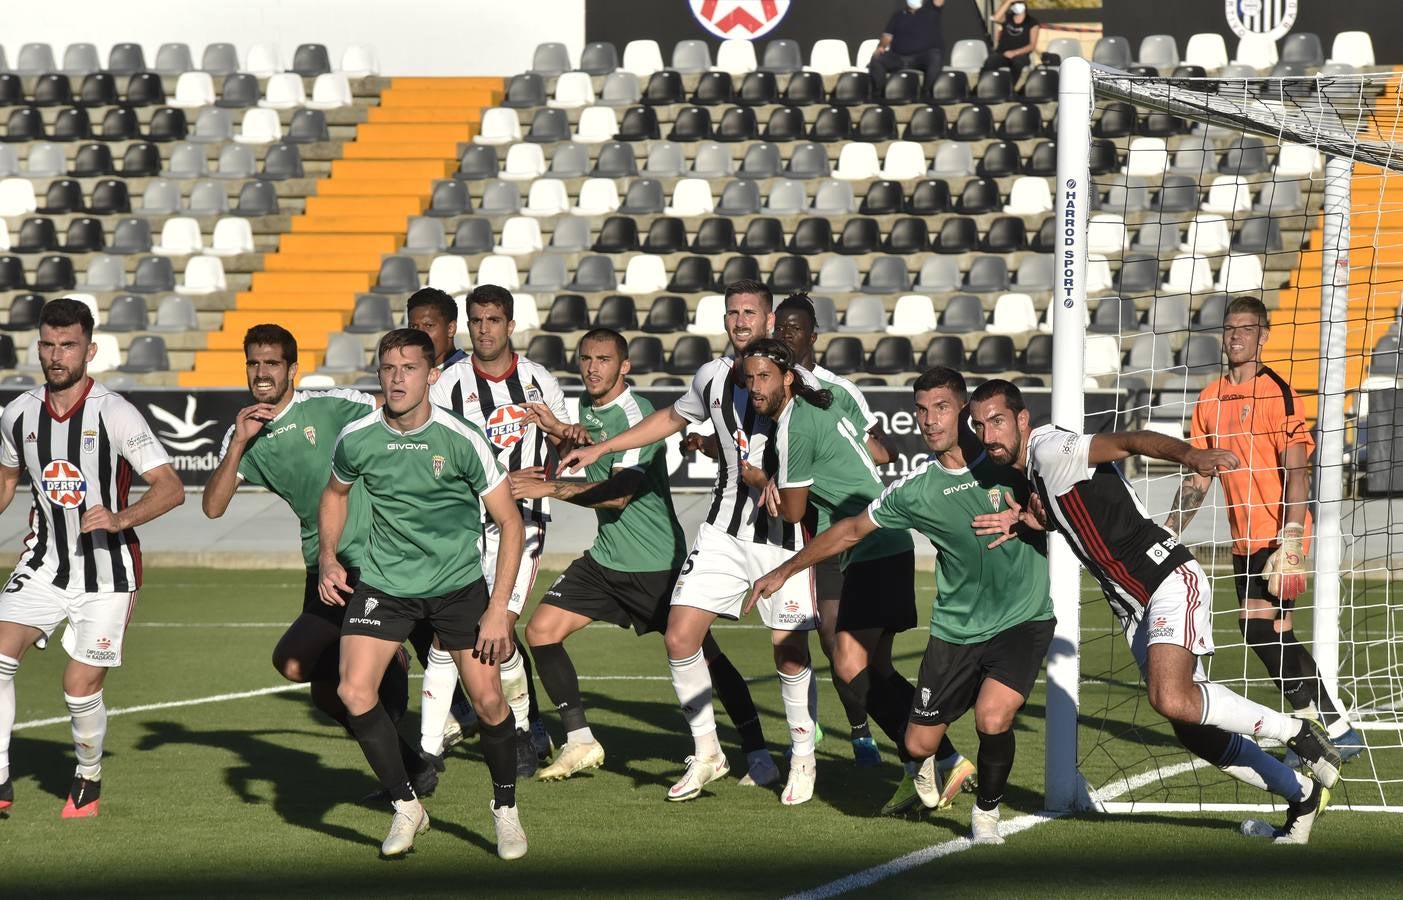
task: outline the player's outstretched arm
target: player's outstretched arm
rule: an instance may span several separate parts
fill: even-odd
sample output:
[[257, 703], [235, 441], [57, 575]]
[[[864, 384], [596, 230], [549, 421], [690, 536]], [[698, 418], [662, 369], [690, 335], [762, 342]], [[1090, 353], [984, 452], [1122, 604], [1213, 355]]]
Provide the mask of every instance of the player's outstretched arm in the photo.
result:
[[500, 531], [493, 591], [486, 611], [481, 618], [474, 654], [477, 659], [486, 664], [493, 664], [505, 660], [512, 654], [514, 621], [508, 608], [525, 544], [523, 520], [507, 480], [503, 480], [480, 498], [489, 515]]
[[641, 470], [633, 468], [615, 470], [608, 480], [596, 482], [576, 482], [552, 480], [547, 478], [543, 467], [531, 467], [509, 473], [513, 496], [515, 500], [553, 498], [588, 508], [624, 509], [643, 486], [644, 474]]
[[98, 531], [117, 532], [137, 527], [158, 517], [183, 503], [185, 498], [183, 485], [171, 464], [162, 464], [142, 474], [142, 478], [149, 485], [148, 489], [139, 500], [119, 512], [114, 512], [101, 505], [90, 508], [83, 516], [79, 525], [83, 534]]
[[349, 496], [352, 485], [341, 481], [333, 474], [329, 479], [320, 501], [318, 515], [319, 565], [319, 592], [322, 602], [332, 606], [345, 606], [345, 600], [342, 593], [349, 594], [353, 589], [348, 581], [346, 572], [336, 555], [348, 516]]
[[202, 496], [202, 510], [207, 517], [212, 519], [221, 517], [225, 512], [238, 486], [238, 470], [249, 441], [255, 438], [265, 424], [276, 414], [272, 404], [254, 404], [240, 410], [230, 433], [224, 454], [205, 487]]
[[1193, 472], [1183, 479], [1169, 515], [1163, 526], [1177, 536], [1183, 534], [1201, 506], [1211, 485], [1211, 479]]
[[629, 429], [601, 443], [576, 449], [565, 456], [561, 462], [562, 471], [569, 472], [587, 467], [606, 454], [641, 448], [660, 441], [683, 430], [689, 421], [670, 406], [664, 409], [657, 410]]
[[1240, 465], [1235, 455], [1226, 450], [1208, 449], [1198, 450], [1185, 441], [1156, 432], [1136, 431], [1095, 434], [1091, 439], [1088, 456], [1090, 465], [1113, 462], [1137, 455], [1180, 464], [1205, 477], [1210, 477], [1222, 469], [1235, 469]]
[[744, 607], [743, 613], [749, 613], [760, 599], [769, 597], [781, 588], [792, 576], [853, 547], [879, 527], [865, 511], [857, 515], [836, 521], [830, 528], [822, 532], [806, 544], [804, 548], [780, 566], [760, 578], [753, 587]]

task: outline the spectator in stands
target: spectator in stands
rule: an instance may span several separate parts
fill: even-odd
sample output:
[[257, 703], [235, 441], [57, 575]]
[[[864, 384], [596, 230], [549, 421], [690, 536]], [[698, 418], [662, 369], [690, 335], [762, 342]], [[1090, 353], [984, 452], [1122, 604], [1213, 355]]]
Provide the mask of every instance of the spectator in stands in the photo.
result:
[[1040, 28], [1040, 22], [1027, 11], [1028, 4], [1022, 0], [1004, 0], [992, 20], [999, 27], [994, 49], [983, 67], [987, 70], [1002, 68], [1011, 68], [1013, 84], [1017, 84], [1022, 73], [1030, 65], [1032, 52], [1036, 49]]
[[902, 69], [918, 69], [925, 73], [923, 90], [928, 93], [941, 72], [943, 60], [942, 10], [945, 0], [904, 0], [904, 6], [892, 15], [880, 37], [879, 46], [875, 49], [868, 68], [875, 93], [880, 94], [890, 73]]

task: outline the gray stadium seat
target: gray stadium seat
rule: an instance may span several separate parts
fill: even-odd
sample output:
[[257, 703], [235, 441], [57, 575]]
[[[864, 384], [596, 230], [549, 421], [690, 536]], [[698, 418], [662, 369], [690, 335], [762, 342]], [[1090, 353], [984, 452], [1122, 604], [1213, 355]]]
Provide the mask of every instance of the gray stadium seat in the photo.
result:
[[317, 371], [329, 373], [349, 373], [357, 371], [363, 367], [366, 357], [361, 338], [344, 332], [337, 332], [329, 335], [325, 356]]
[[886, 326], [886, 315], [883, 302], [879, 297], [857, 296], [849, 299], [843, 323], [838, 330], [842, 332], [882, 332]]
[[414, 253], [435, 253], [440, 252], [446, 247], [442, 224], [432, 218], [423, 216], [413, 216], [408, 219], [405, 250]]
[[584, 293], [591, 292], [614, 291], [617, 286], [617, 279], [612, 262], [608, 256], [592, 255], [581, 258], [577, 266], [574, 277], [566, 289], [571, 291]]
[[407, 294], [416, 291], [422, 286], [415, 261], [411, 258], [400, 256], [389, 256], [382, 259], [376, 284], [371, 288], [375, 293], [392, 294]]
[[171, 367], [164, 338], [154, 335], [141, 335], [134, 337], [127, 350], [126, 362], [117, 367], [119, 372], [137, 374], [169, 371]]
[[346, 326], [345, 331], [351, 334], [377, 333], [391, 330], [396, 327], [390, 300], [387, 296], [372, 294], [357, 295], [350, 323]]
[[165, 332], [193, 332], [199, 330], [198, 316], [191, 299], [178, 295], [170, 295], [162, 299], [158, 305], [155, 320], [151, 326], [151, 330]]
[[[537, 45], [534, 52], [530, 71], [545, 76], [556, 76], [567, 72], [572, 69], [566, 45], [558, 42], [548, 42]], [[582, 69], [584, 61], [582, 58]]]

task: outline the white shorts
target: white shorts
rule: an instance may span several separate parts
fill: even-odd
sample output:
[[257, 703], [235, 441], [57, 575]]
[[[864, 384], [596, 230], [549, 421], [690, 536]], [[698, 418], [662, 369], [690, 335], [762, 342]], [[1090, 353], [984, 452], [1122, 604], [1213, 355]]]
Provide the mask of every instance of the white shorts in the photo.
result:
[[136, 602], [136, 592], [104, 592], [92, 593], [60, 589], [27, 571], [16, 571], [0, 593], [0, 619], [39, 629], [44, 635], [37, 644], [42, 649], [60, 623], [68, 621], [61, 642], [65, 650], [73, 660], [95, 667], [116, 667], [121, 664], [124, 635]]
[[1207, 681], [1201, 658], [1214, 652], [1212, 628], [1212, 584], [1197, 561], [1189, 561], [1178, 567], [1158, 586], [1141, 614], [1121, 618], [1120, 623], [1133, 655], [1142, 672], [1147, 671], [1148, 647], [1154, 644], [1168, 644], [1183, 647], [1199, 658], [1194, 677], [1196, 681]]
[[[671, 604], [702, 609], [722, 618], [739, 619], [744, 603], [755, 581], [782, 564], [794, 555], [795, 551], [741, 540], [706, 522], [700, 525], [692, 550], [684, 562], [674, 587]], [[792, 631], [811, 630], [817, 627], [818, 617], [815, 595], [813, 570], [809, 569], [789, 579], [782, 588], [769, 598], [760, 600], [756, 607], [764, 624], [773, 630]]]
[[[523, 555], [508, 607], [511, 612], [519, 616], [533, 588], [544, 546], [546, 527], [545, 520], [524, 518], [525, 535]], [[486, 584], [490, 595], [495, 581], [498, 543], [500, 538], [500, 530], [494, 522], [485, 524], [481, 546], [481, 563]]]

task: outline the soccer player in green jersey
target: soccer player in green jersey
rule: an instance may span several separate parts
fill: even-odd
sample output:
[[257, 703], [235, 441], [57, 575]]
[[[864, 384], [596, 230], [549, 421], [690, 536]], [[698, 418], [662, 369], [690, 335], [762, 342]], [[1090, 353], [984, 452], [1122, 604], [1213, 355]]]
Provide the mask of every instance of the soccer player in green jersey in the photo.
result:
[[[884, 596], [884, 603], [842, 602], [845, 578], [837, 557], [817, 563], [813, 571], [820, 614], [820, 644], [830, 661], [833, 681], [849, 720], [854, 757], [859, 765], [877, 765], [881, 761], [867, 722], [869, 705], [890, 711], [886, 726], [903, 729], [915, 688], [892, 664], [892, 645], [895, 634], [916, 626], [914, 589]], [[865, 448], [876, 466], [883, 466], [895, 457], [895, 451], [860, 390], [853, 383], [816, 363], [817, 320], [812, 300], [804, 293], [795, 293], [776, 307], [775, 337], [788, 346], [797, 365], [806, 369], [833, 394], [834, 409], [841, 411], [863, 435]], [[943, 804], [947, 805], [975, 776], [975, 766], [958, 752], [947, 736], [937, 752], [938, 767], [945, 786]], [[908, 811], [916, 803], [913, 762], [898, 737], [897, 753], [908, 773], [885, 812], [893, 814]], [[815, 534], [830, 527], [832, 517], [812, 503], [806, 527]]]
[[[272, 657], [273, 667], [291, 683], [310, 683], [313, 705], [349, 730], [346, 708], [338, 696], [339, 646], [344, 607], [324, 605], [319, 597], [317, 515], [322, 491], [330, 472], [332, 445], [343, 427], [377, 408], [374, 396], [353, 390], [298, 391], [293, 388], [298, 372], [298, 348], [294, 335], [275, 323], [251, 326], [243, 339], [248, 387], [255, 402], [240, 410], [225, 437], [220, 460], [203, 492], [202, 509], [211, 520], [225, 514], [240, 483], [262, 486], [286, 502], [298, 519], [306, 573], [301, 613], [277, 642]], [[347, 524], [336, 552], [353, 581], [358, 577], [369, 512], [363, 489], [351, 494]], [[406, 660], [397, 655], [387, 668], [379, 689], [382, 702], [396, 723], [406, 710], [408, 685]], [[401, 755], [420, 795], [432, 795], [438, 781], [438, 767], [401, 740]]]
[[[419, 621], [430, 620], [441, 646], [452, 654], [479, 717], [483, 753], [493, 783], [492, 809], [500, 858], [513, 859], [524, 855], [528, 844], [517, 813], [514, 722], [502, 692], [497, 663], [512, 653], [512, 632], [507, 607], [524, 540], [524, 530], [504, 473], [483, 433], [460, 416], [429, 403], [428, 387], [439, 375], [429, 337], [414, 329], [397, 329], [381, 338], [377, 356], [385, 406], [344, 427], [335, 442], [330, 479], [322, 496], [319, 515], [320, 591], [324, 603], [347, 607], [342, 631], [340, 692], [352, 730], [383, 787], [392, 797], [395, 814], [380, 852], [387, 857], [406, 854], [430, 823], [395, 748], [397, 734], [376, 693], [384, 667]], [[360, 582], [353, 587], [335, 553], [347, 521], [350, 495], [355, 484], [361, 484], [370, 502], [371, 519], [364, 547]], [[495, 587], [489, 600], [480, 562], [481, 508], [501, 530]]]
[[[940, 805], [942, 786], [933, 757], [950, 724], [973, 707], [979, 739], [977, 803], [971, 817], [975, 842], [1000, 843], [998, 810], [1014, 759], [1013, 719], [1031, 691], [1052, 634], [1053, 620], [1044, 545], [1036, 539], [1007, 541], [991, 550], [969, 525], [975, 516], [1003, 507], [1006, 491], [1027, 494], [1026, 480], [1007, 466], [996, 465], [983, 453], [968, 462], [959, 440], [966, 393], [963, 377], [952, 369], [937, 367], [923, 374], [914, 385], [917, 422], [933, 455], [928, 465], [885, 489], [859, 513], [839, 520], [787, 563], [757, 582], [751, 599], [758, 599], [803, 569], [835, 554], [858, 554], [887, 529], [920, 531], [937, 547], [937, 598], [932, 607], [930, 633], [905, 734], [905, 748], [916, 759], [924, 760], [915, 779], [917, 795], [928, 808]], [[816, 485], [838, 477], [826, 469], [814, 477]]]
[[[672, 593], [686, 551], [684, 535], [673, 509], [664, 441], [644, 447], [610, 453], [586, 467], [584, 482], [547, 480], [541, 467], [510, 473], [517, 500], [549, 497], [596, 509], [598, 532], [594, 545], [545, 592], [525, 631], [542, 681], [567, 730], [567, 741], [553, 762], [537, 776], [543, 780], [560, 780], [603, 763], [604, 753], [587, 724], [575, 669], [563, 646], [564, 639], [593, 620], [634, 628], [639, 635], [666, 630]], [[626, 340], [617, 332], [597, 328], [582, 337], [576, 349], [586, 396], [580, 398], [576, 424], [561, 423], [546, 404], [530, 403], [532, 419], [564, 446], [598, 443], [627, 430], [654, 411], [650, 403], [630, 390], [624, 380], [629, 371]], [[763, 746], [763, 735], [758, 735], [758, 716], [746, 683], [707, 632], [702, 649], [718, 695], [743, 737]]]

